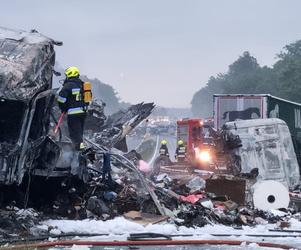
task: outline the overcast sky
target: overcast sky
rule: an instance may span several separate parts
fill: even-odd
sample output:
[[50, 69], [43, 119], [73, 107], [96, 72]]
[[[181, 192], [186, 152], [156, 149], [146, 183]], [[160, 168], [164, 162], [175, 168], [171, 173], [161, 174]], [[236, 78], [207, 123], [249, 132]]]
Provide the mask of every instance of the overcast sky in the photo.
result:
[[78, 66], [83, 74], [87, 74], [91, 78], [97, 77], [102, 81], [111, 85], [115, 88], [122, 100], [134, 103], [141, 101], [153, 101], [157, 104], [169, 107], [189, 107], [193, 94], [206, 84], [210, 76], [226, 71], [229, 64], [236, 60], [241, 53], [247, 50], [256, 57], [261, 65], [272, 65], [275, 61], [275, 54], [279, 53], [283, 46], [301, 38], [301, 1], [297, 0], [164, 0], [80, 0], [76, 1], [68, 0], [0, 0], [0, 26], [28, 30], [35, 28], [40, 32], [53, 38], [64, 42], [64, 46], [57, 49], [57, 59], [63, 67], [73, 65]]

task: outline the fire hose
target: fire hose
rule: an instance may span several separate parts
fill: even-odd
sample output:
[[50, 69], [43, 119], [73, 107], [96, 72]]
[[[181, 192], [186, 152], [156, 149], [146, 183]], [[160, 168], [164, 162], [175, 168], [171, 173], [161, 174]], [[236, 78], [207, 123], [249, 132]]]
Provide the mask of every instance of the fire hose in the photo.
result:
[[75, 245], [80, 246], [141, 246], [154, 246], [187, 245], [220, 245], [239, 246], [243, 244], [249, 245], [250, 244], [256, 244], [261, 247], [266, 247], [284, 249], [297, 249], [287, 245], [273, 243], [263, 242], [257, 242], [238, 240], [168, 240], [164, 240], [148, 240], [116, 241], [90, 241], [86, 240], [82, 241], [78, 240], [67, 240], [47, 242], [28, 244], [17, 245], [13, 246], [1, 247], [2, 250], [11, 249], [22, 249], [41, 248], [61, 246], [71, 246]]
[[54, 130], [54, 135], [56, 135], [56, 133], [57, 133], [62, 122], [65, 114], [65, 112], [62, 112], [60, 117], [59, 118], [59, 119]]
[[[111, 235], [107, 233], [64, 233], [60, 234], [49, 234], [40, 236], [28, 237], [13, 237], [9, 238], [9, 234], [7, 239], [0, 240], [0, 244], [20, 244], [24, 242], [35, 242], [48, 240], [50, 238], [63, 240], [63, 238], [78, 237], [84, 237], [107, 236]], [[138, 241], [157, 238], [165, 238], [171, 241], [173, 237], [187, 237], [204, 236], [204, 234], [171, 234], [149, 233], [134, 233], [130, 234], [127, 240], [134, 241], [132, 240]], [[225, 234], [213, 233], [208, 234], [215, 237], [230, 237], [234, 236], [235, 237], [252, 237], [257, 238], [255, 237], [266, 238], [301, 238], [301, 234], [241, 234], [231, 233]], [[121, 236], [124, 234], [115, 234]]]

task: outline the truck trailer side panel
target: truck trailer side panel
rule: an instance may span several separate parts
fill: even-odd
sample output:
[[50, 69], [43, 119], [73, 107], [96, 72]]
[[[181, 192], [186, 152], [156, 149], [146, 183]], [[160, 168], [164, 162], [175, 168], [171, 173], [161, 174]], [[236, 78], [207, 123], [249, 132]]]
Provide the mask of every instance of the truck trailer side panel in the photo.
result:
[[265, 95], [214, 95], [214, 127], [217, 129], [221, 128], [226, 122], [238, 120], [256, 119], [261, 118], [266, 118], [266, 108], [265, 99], [266, 101]]

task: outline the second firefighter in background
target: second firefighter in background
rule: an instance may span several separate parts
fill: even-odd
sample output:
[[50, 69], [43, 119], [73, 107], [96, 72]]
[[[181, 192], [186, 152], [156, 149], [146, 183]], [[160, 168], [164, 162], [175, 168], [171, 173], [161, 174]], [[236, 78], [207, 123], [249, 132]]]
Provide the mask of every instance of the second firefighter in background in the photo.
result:
[[[82, 150], [85, 148], [83, 140], [84, 124], [85, 124], [86, 114], [88, 107], [89, 103], [92, 99], [91, 86], [84, 86], [85, 83], [79, 78], [80, 74], [78, 68], [73, 66], [66, 69], [65, 74], [66, 78], [64, 82], [63, 87], [59, 93], [58, 100], [59, 107], [61, 111], [67, 114], [67, 121], [69, 132], [69, 134], [75, 149], [78, 150]], [[89, 91], [90, 98], [85, 98], [86, 92]]]
[[175, 158], [177, 161], [178, 162], [184, 162], [186, 159], [186, 147], [183, 140], [180, 139], [178, 142], [178, 146], [177, 146], [175, 154]]

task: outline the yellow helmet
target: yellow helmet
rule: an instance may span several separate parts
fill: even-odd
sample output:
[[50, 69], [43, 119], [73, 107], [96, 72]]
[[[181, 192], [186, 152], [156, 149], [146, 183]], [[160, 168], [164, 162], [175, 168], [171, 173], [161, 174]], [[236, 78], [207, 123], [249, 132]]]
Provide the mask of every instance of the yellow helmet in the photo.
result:
[[166, 145], [167, 144], [167, 140], [163, 139], [161, 142], [162, 145]]
[[184, 144], [183, 140], [180, 139], [178, 142], [178, 145], [183, 145]]
[[67, 78], [78, 77], [80, 74], [79, 69], [77, 67], [73, 66], [70, 67], [69, 67], [65, 70], [65, 74]]

